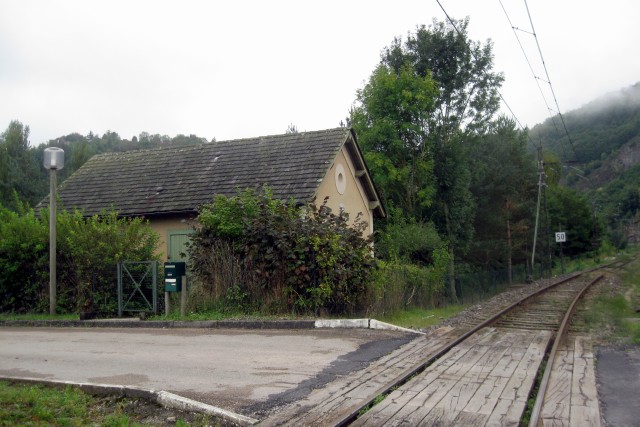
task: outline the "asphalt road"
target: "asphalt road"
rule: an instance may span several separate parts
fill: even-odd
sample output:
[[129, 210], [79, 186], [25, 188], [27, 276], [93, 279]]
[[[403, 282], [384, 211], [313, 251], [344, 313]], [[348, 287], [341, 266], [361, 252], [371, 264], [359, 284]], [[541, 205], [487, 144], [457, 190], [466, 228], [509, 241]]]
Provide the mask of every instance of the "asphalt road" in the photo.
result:
[[247, 414], [254, 413], [301, 398], [310, 390], [349, 372], [366, 367], [372, 361], [414, 338], [398, 332], [356, 329], [272, 330], [134, 329], [93, 329], [2, 327], [0, 331], [0, 376], [9, 376], [135, 386], [147, 389], [165, 390], [228, 410]]
[[638, 403], [640, 399], [640, 347], [636, 346], [624, 349], [612, 347], [600, 347], [597, 353], [597, 368], [598, 390], [604, 419], [609, 426], [640, 426], [640, 407]]

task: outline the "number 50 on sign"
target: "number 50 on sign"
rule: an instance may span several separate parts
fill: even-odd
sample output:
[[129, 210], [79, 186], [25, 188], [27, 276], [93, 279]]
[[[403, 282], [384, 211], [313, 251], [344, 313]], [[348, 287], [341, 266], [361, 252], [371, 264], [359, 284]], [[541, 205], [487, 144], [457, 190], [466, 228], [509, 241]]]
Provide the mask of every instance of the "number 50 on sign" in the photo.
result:
[[556, 232], [555, 235], [555, 239], [557, 243], [564, 242], [566, 242], [566, 232]]

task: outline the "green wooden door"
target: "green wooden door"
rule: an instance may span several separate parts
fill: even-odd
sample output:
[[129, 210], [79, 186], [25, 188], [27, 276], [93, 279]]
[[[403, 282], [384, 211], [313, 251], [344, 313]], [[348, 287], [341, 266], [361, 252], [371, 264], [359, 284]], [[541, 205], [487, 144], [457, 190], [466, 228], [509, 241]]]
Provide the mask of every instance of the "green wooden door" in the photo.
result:
[[188, 229], [186, 230], [174, 230], [168, 232], [168, 261], [187, 261], [187, 244], [193, 231]]

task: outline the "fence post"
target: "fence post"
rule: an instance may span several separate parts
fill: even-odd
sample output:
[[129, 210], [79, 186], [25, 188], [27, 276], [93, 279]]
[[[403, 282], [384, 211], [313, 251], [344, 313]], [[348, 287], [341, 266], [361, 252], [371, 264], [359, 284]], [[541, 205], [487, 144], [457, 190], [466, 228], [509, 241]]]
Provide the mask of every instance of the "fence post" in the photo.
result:
[[157, 298], [158, 300], [157, 291], [157, 272], [158, 262], [156, 261], [152, 261], [152, 285], [153, 313], [157, 315]]
[[117, 266], [117, 277], [118, 275], [117, 281], [118, 303], [118, 317], [121, 318], [123, 309], [122, 304], [122, 300], [123, 296], [122, 295], [123, 291], [122, 286], [122, 263], [118, 261]]
[[181, 294], [181, 308], [180, 306], [181, 317], [184, 317], [186, 312], [187, 289], [187, 275], [183, 276], [183, 282]]

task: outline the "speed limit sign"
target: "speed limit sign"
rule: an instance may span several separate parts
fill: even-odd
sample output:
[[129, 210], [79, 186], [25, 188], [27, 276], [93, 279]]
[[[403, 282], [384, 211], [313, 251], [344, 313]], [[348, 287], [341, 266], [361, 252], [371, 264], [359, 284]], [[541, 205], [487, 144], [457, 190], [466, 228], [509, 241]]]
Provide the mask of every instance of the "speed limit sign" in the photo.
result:
[[555, 235], [555, 239], [557, 243], [566, 242], [566, 232], [556, 232]]

